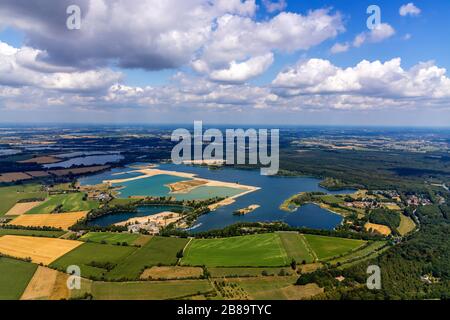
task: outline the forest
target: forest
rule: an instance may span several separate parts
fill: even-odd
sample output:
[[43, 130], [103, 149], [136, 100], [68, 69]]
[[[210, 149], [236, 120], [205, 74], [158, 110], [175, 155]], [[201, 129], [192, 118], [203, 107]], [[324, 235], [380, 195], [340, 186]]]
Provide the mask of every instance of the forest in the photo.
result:
[[[291, 153], [282, 160], [282, 168], [309, 174], [315, 174], [339, 180], [342, 185], [360, 184], [372, 189], [393, 189], [399, 191], [403, 198], [407, 194], [424, 194], [432, 201], [431, 205], [406, 207], [405, 214], [411, 216], [415, 214], [421, 223], [417, 231], [401, 239], [399, 243], [378, 257], [347, 268], [324, 268], [310, 274], [302, 275], [296, 283], [300, 285], [315, 282], [325, 287], [325, 292], [314, 299], [450, 299], [450, 208], [446, 204], [450, 199], [450, 192], [432, 187], [424, 182], [436, 179], [449, 180], [448, 159], [435, 160], [420, 154], [397, 153], [393, 158], [388, 153], [342, 152], [313, 151], [317, 161], [311, 161], [312, 154], [297, 156]], [[398, 215], [388, 210], [379, 209], [372, 212], [369, 218], [371, 222], [385, 224], [395, 228], [400, 222]], [[368, 276], [366, 272], [369, 265], [377, 265], [381, 267], [382, 290], [367, 290], [365, 283]], [[335, 279], [340, 275], [346, 279], [340, 282]], [[396, 170], [400, 165], [408, 170]], [[438, 196], [445, 200], [438, 202]], [[424, 168], [434, 168], [432, 172]]]

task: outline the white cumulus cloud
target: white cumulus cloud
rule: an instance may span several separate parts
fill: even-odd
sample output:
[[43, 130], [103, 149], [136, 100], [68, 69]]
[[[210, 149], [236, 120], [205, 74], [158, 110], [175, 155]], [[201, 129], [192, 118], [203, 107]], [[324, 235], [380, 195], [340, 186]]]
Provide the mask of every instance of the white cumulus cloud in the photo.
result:
[[221, 70], [216, 70], [210, 73], [210, 78], [215, 81], [232, 82], [244, 82], [252, 78], [261, 74], [267, 70], [273, 62], [274, 58], [272, 53], [268, 54], [254, 57], [246, 61], [239, 63], [237, 63], [234, 61], [231, 62], [229, 68]]
[[[236, 76], [237, 66], [246, 67], [250, 61], [254, 63], [246, 73], [256, 76], [265, 69], [254, 65], [260, 63], [261, 57], [280, 52], [295, 52], [308, 49], [334, 37], [344, 29], [341, 15], [328, 9], [320, 9], [301, 14], [283, 11], [270, 18], [262, 20], [257, 17], [258, 6], [255, 0], [77, 0], [74, 4], [73, 0], [43, 0], [36, 2], [21, 0], [3, 0], [0, 6], [0, 25], [12, 27], [26, 33], [27, 45], [46, 53], [35, 59], [54, 65], [77, 68], [83, 70], [114, 66], [123, 68], [152, 70], [175, 69], [190, 65], [194, 70], [211, 78], [222, 78], [227, 69], [234, 68], [225, 77], [229, 77], [231, 72], [234, 78], [248, 79], [248, 76]], [[67, 30], [66, 25], [66, 7], [72, 4], [79, 5], [82, 13], [81, 30]], [[268, 10], [273, 12], [285, 9], [285, 0], [264, 2]]]
[[381, 23], [373, 29], [368, 32], [364, 32], [356, 36], [353, 42], [353, 46], [355, 47], [359, 47], [365, 43], [367, 42], [372, 43], [378, 43], [393, 36], [395, 33], [395, 29], [390, 25], [386, 23]]
[[[154, 70], [179, 67], [190, 62], [194, 54], [204, 45], [211, 35], [215, 20], [225, 14], [249, 17], [254, 15], [257, 7], [254, 0], [163, 0], [57, 0], [43, 0], [36, 2], [12, 0], [3, 0], [0, 6], [0, 25], [13, 27], [25, 32], [30, 46], [48, 52], [47, 60], [60, 64], [88, 68], [116, 63], [121, 67]], [[81, 30], [67, 30], [66, 25], [66, 8], [72, 4], [80, 5], [82, 14]]]
[[331, 14], [329, 10], [322, 9], [309, 12], [307, 15], [285, 12], [280, 13], [271, 19], [266, 21], [258, 22], [248, 17], [227, 14], [218, 19], [216, 28], [197, 59], [193, 61], [192, 65], [197, 72], [212, 74], [230, 68], [231, 62], [235, 65], [237, 61], [246, 61], [253, 58], [263, 56], [268, 57], [269, 54], [278, 52], [289, 53], [308, 49], [334, 37], [344, 30], [342, 18], [339, 13]]
[[285, 96], [312, 94], [343, 94], [400, 99], [405, 98], [422, 98], [437, 99], [450, 97], [450, 80], [446, 75], [446, 69], [437, 67], [431, 62], [417, 64], [408, 70], [402, 69], [400, 57], [385, 62], [377, 61], [372, 62], [363, 60], [354, 67], [342, 68], [335, 66], [328, 60], [314, 59], [300, 62], [294, 67], [279, 73], [273, 82], [274, 90], [279, 94]]
[[402, 16], [408, 16], [406, 15], [414, 16], [418, 16], [421, 12], [421, 10], [412, 3], [407, 3], [409, 4], [402, 5], [399, 10], [399, 14]]
[[102, 68], [94, 70], [80, 71], [74, 68], [57, 66], [42, 61], [37, 58], [40, 56], [46, 56], [45, 52], [27, 47], [15, 48], [5, 43], [0, 41], [0, 85], [6, 86], [17, 87], [29, 86], [46, 89], [63, 91], [86, 92], [104, 90], [108, 88], [114, 83], [120, 81], [122, 77], [121, 73]]
[[262, 0], [262, 2], [267, 12], [271, 13], [279, 11], [283, 11], [287, 6], [286, 0], [278, 0], [274, 1], [270, 0]]
[[335, 54], [345, 52], [349, 50], [350, 48], [350, 44], [348, 43], [335, 43], [331, 49], [330, 48], [331, 53]]

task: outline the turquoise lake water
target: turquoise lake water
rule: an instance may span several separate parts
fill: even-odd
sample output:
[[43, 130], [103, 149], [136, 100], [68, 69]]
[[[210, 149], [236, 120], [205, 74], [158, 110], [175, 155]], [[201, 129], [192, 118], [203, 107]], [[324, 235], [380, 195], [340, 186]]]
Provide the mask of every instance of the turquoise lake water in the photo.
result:
[[166, 186], [176, 182], [192, 180], [188, 178], [178, 177], [170, 175], [157, 175], [151, 177], [115, 184], [112, 186], [121, 187], [123, 188], [119, 190], [119, 198], [127, 198], [131, 196], [152, 196], [161, 197], [170, 196], [175, 198], [178, 200], [202, 200], [217, 197], [231, 197], [244, 191], [240, 189], [226, 187], [206, 186], [200, 186], [187, 193], [170, 193], [170, 188]]
[[[239, 222], [259, 222], [282, 221], [292, 226], [331, 230], [342, 222], [342, 217], [313, 204], [304, 205], [293, 213], [284, 211], [278, 208], [284, 200], [300, 192], [309, 192], [318, 191], [333, 194], [351, 194], [355, 190], [344, 190], [336, 192], [332, 192], [320, 187], [318, 179], [307, 177], [284, 177], [262, 176], [259, 170], [242, 170], [227, 168], [216, 170], [210, 170], [206, 167], [168, 164], [160, 164], [159, 169], [193, 173], [203, 178], [260, 187], [261, 189], [238, 198], [233, 204], [219, 208], [215, 211], [200, 217], [191, 232], [197, 232], [220, 228]], [[159, 175], [150, 178], [140, 179], [121, 184], [125, 188], [120, 191], [123, 198], [133, 195], [141, 195], [164, 196], [168, 194], [170, 188], [163, 186], [166, 184], [190, 179], [165, 175]], [[203, 199], [215, 196], [231, 196], [242, 191], [231, 188], [201, 186], [186, 194], [176, 194], [177, 199]], [[79, 180], [82, 185], [100, 183], [104, 180], [124, 178], [122, 175], [112, 175], [122, 172], [130, 171], [130, 168], [122, 168], [103, 173]], [[235, 210], [244, 208], [253, 204], [257, 204], [261, 207], [246, 216], [236, 216], [232, 214]]]

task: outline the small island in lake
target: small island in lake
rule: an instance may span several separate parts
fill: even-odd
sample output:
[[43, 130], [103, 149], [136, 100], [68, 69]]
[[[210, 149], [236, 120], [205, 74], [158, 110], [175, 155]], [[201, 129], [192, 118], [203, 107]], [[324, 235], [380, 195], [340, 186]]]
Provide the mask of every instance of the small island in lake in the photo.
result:
[[260, 205], [259, 205], [253, 204], [255, 205], [251, 205], [245, 208], [244, 208], [234, 211], [233, 215], [241, 216], [246, 215], [252, 212], [260, 207]]

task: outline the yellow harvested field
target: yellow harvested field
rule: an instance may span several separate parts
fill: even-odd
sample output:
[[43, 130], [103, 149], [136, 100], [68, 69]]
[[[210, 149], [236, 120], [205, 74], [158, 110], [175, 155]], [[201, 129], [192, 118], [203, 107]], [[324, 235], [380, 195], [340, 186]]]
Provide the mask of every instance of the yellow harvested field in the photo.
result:
[[23, 215], [16, 218], [8, 223], [11, 225], [23, 226], [28, 227], [47, 227], [60, 228], [66, 230], [71, 226], [75, 224], [80, 220], [86, 217], [88, 211], [84, 211], [80, 212], [76, 212], [55, 214], [35, 214]]
[[18, 236], [13, 236], [8, 235], [0, 237], [0, 254], [23, 259], [31, 259], [32, 262], [47, 265], [84, 243], [80, 241], [67, 240], [51, 238], [36, 237]]
[[199, 267], [191, 267], [169, 266], [164, 266], [158, 267], [157, 266], [147, 269], [142, 273], [141, 278], [142, 280], [155, 279], [177, 279], [196, 278], [200, 278], [203, 274], [203, 269]]
[[39, 202], [34, 202], [18, 203], [11, 208], [6, 214], [6, 216], [18, 216], [23, 214], [34, 208], [42, 203], [42, 201], [37, 201]]
[[372, 230], [382, 235], [387, 236], [391, 234], [391, 229], [387, 226], [378, 224], [370, 223], [366, 223], [365, 226], [365, 230], [368, 231]]
[[56, 300], [67, 299], [70, 297], [70, 293], [67, 284], [68, 275], [64, 273], [45, 267], [39, 266], [34, 275], [32, 279], [28, 285], [25, 291], [22, 295], [21, 300]]
[[401, 221], [399, 226], [397, 230], [403, 236], [409, 233], [414, 230], [416, 226], [414, 222], [411, 218], [401, 214], [400, 217], [401, 217]]

